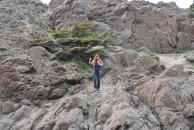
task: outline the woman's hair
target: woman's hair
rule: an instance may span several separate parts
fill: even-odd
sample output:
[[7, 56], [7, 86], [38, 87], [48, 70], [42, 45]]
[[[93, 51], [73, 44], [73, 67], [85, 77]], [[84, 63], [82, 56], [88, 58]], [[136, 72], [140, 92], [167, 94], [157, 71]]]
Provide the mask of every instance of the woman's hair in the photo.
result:
[[100, 57], [99, 54], [95, 54], [94, 59], [93, 57], [92, 64], [94, 68], [97, 64], [97, 57], [101, 58]]

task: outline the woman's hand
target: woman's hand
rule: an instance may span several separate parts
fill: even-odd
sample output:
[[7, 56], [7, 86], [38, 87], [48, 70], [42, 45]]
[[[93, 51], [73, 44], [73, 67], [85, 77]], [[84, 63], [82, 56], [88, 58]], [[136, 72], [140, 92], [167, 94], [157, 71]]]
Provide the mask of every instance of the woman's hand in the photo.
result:
[[103, 64], [102, 60], [99, 59], [98, 61], [98, 65], [103, 66]]
[[89, 58], [89, 64], [93, 63], [92, 62], [92, 58]]

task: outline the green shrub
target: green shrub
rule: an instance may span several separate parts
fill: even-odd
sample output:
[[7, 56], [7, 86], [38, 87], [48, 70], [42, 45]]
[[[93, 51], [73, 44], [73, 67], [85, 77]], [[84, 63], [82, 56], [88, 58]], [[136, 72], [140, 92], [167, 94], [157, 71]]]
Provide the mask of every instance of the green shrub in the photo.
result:
[[69, 37], [61, 39], [58, 41], [60, 44], [71, 43], [87, 43], [85, 44], [90, 43], [92, 42], [93, 43], [100, 43], [100, 39], [99, 39], [96, 37], [85, 37], [81, 38], [77, 37]]
[[83, 43], [87, 44], [88, 43], [102, 44], [106, 44], [108, 42], [112, 40], [110, 39], [117, 37], [119, 34], [112, 31], [108, 31], [101, 33], [92, 32], [93, 26], [91, 23], [83, 23], [81, 24], [75, 24], [73, 27], [72, 31], [62, 30], [48, 30], [48, 32], [52, 34], [55, 38], [58, 38], [58, 42], [59, 44], [72, 43], [79, 43], [77, 44]]
[[54, 53], [56, 57], [60, 60], [75, 59], [83, 60], [83, 61], [87, 62], [88, 58], [89, 55], [93, 55], [97, 53], [104, 55], [105, 55], [105, 50], [103, 46], [113, 38], [117, 37], [118, 35], [119, 34], [112, 31], [108, 31], [100, 33], [95, 32], [93, 31], [94, 27], [91, 23], [84, 23], [80, 24], [76, 24], [73, 26], [71, 31], [60, 29], [53, 29], [55, 30], [49, 29], [48, 32], [53, 36], [54, 40], [47, 38], [42, 37], [38, 38], [32, 38], [29, 43], [32, 43], [36, 45], [47, 45], [44, 47], [52, 51], [50, 53]]
[[57, 45], [55, 42], [50, 39], [43, 37], [36, 37], [38, 38], [34, 38], [28, 39], [28, 40], [31, 45], [41, 45], [39, 46], [43, 45], [46, 45], [54, 47], [58, 46]]
[[107, 44], [105, 43], [112, 41], [110, 40], [118, 36], [119, 34], [120, 33], [116, 33], [112, 31], [105, 31], [107, 32], [99, 33], [100, 34], [96, 37], [101, 40], [101, 44]]
[[97, 37], [99, 34], [100, 33], [92, 32], [86, 32], [81, 36], [84, 37]]
[[72, 47], [74, 48], [67, 47], [62, 50], [63, 54], [66, 55], [70, 53], [77, 54], [81, 54], [82, 52], [83, 55], [86, 54], [92, 55], [97, 53], [103, 55], [105, 52], [104, 48], [96, 48], [82, 47], [76, 46], [78, 47]]
[[67, 30], [55, 30], [49, 29], [48, 32], [51, 33], [52, 36], [56, 38], [62, 38], [69, 37], [69, 34]]
[[84, 62], [80, 60], [77, 60], [73, 62], [78, 66], [79, 69], [84, 71], [85, 72], [90, 72], [91, 70], [90, 66]]
[[191, 49], [177, 49], [173, 51], [175, 52], [174, 53], [178, 54], [187, 53], [193, 50]]
[[75, 37], [79, 37], [83, 35], [87, 32], [93, 29], [95, 27], [90, 23], [82, 23], [80, 24], [76, 24], [73, 26], [71, 31], [70, 32], [71, 36]]
[[157, 54], [152, 53], [151, 56], [158, 61], [160, 60], [159, 56], [155, 55]]
[[139, 48], [135, 51], [140, 52], [141, 52], [145, 50], [144, 48]]
[[194, 4], [191, 4], [189, 8], [190, 13], [191, 12], [194, 12]]
[[41, 37], [37, 37], [39, 38], [32, 38], [28, 40], [30, 43], [45, 43], [49, 41], [47, 38]]
[[82, 53], [89, 49], [88, 47], [81, 47], [77, 46], [79, 47], [74, 47], [68, 50], [72, 51], [70, 52], [78, 53]]

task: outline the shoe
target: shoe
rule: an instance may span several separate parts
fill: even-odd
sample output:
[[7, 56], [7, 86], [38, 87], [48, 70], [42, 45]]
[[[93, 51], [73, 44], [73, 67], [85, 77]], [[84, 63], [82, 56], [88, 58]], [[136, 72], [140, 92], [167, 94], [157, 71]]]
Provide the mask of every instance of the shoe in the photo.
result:
[[99, 89], [97, 91], [98, 93], [102, 93], [100, 92], [103, 90]]
[[94, 89], [93, 92], [97, 92], [97, 89]]

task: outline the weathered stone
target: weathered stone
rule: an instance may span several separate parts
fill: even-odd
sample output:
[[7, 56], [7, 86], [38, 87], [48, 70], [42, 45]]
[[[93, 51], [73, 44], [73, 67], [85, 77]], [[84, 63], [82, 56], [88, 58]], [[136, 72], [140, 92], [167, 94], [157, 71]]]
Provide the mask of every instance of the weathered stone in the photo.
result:
[[[56, 8], [55, 7], [50, 18], [49, 24], [51, 28], [61, 28], [70, 29], [71, 27], [72, 26], [77, 23], [87, 23], [89, 21], [87, 15], [89, 11], [88, 4], [86, 0], [79, 0], [71, 1], [68, 0], [64, 1], [58, 1], [62, 4]], [[65, 14], [63, 13], [64, 11], [66, 12]], [[51, 3], [53, 3], [52, 1]], [[70, 3], [72, 4], [69, 4]], [[64, 15], [61, 15], [62, 14]]]
[[159, 116], [161, 120], [164, 125], [164, 128], [167, 129], [180, 129], [189, 130], [189, 127], [185, 124], [183, 116], [172, 112], [167, 108], [162, 108], [160, 111]]
[[108, 24], [101, 22], [93, 21], [93, 23], [95, 27], [95, 31], [99, 32], [103, 32], [111, 30], [111, 29]]
[[157, 81], [156, 79], [156, 81], [145, 83], [141, 88], [140, 93], [148, 102], [151, 105], [155, 107], [165, 107], [173, 109], [179, 108], [180, 106], [180, 102], [177, 102], [176, 96], [173, 95], [173, 92], [169, 92], [172, 91], [169, 87], [171, 84], [168, 83], [168, 81], [159, 80]]
[[2, 113], [4, 114], [8, 114], [16, 110], [14, 105], [11, 101], [7, 101], [3, 103], [2, 108]]
[[[128, 129], [133, 130], [158, 130], [162, 129], [169, 130], [189, 130], [194, 128], [193, 123], [194, 79], [191, 70], [188, 75], [184, 70], [185, 65], [176, 65], [171, 67], [161, 64], [158, 56], [151, 52], [167, 53], [172, 52], [178, 49], [191, 49], [193, 46], [193, 17], [183, 10], [178, 8], [174, 3], [164, 3], [154, 4], [144, 1], [110, 0], [52, 0], [47, 11], [46, 5], [37, 0], [0, 0], [0, 42], [0, 100], [5, 102], [9, 99], [20, 104], [7, 104], [11, 109], [14, 105], [15, 110], [9, 110], [8, 115], [0, 114], [0, 130], [29, 130], [33, 129], [38, 130], [96, 130], [124, 130]], [[71, 30], [73, 25], [77, 23], [87, 23], [85, 22], [93, 23], [95, 28], [90, 31], [105, 34], [104, 31], [112, 31], [119, 35], [109, 41], [104, 46], [100, 45], [92, 48], [89, 52], [104, 48], [107, 55], [102, 57], [104, 64], [102, 71], [102, 89], [101, 93], [94, 93], [91, 83], [84, 76], [87, 74], [82, 73], [75, 64], [69, 64], [59, 65], [58, 61], [48, 61], [53, 56], [42, 47], [33, 47], [27, 50], [25, 46], [29, 46], [29, 40], [36, 38], [50, 38], [54, 41], [59, 40], [54, 38], [47, 32], [48, 26], [52, 29], [64, 29]], [[50, 95], [55, 95], [61, 99], [53, 101], [47, 100]], [[88, 56], [83, 55], [87, 62]], [[185, 61], [186, 65], [191, 63]], [[132, 48], [137, 49], [137, 51], [130, 49]]]
[[158, 59], [155, 59], [157, 58], [150, 55], [152, 54], [142, 54], [140, 53], [137, 58], [134, 62], [136, 65], [137, 66], [140, 68], [149, 69], [159, 65], [159, 63]]
[[114, 14], [119, 15], [125, 14], [124, 13], [126, 10], [127, 12], [128, 6], [130, 6], [128, 2], [121, 2], [117, 4], [114, 10]]
[[79, 97], [72, 96], [68, 99], [68, 103], [65, 105], [65, 107], [70, 109], [75, 108], [79, 106], [81, 102], [81, 99]]
[[185, 72], [183, 66], [181, 65], [175, 65], [167, 69], [163, 72], [163, 75], [169, 77], [187, 77], [188, 75], [189, 74]]
[[59, 116], [59, 118], [56, 123], [55, 127], [53, 128], [54, 130], [67, 129], [67, 130], [69, 129], [71, 125], [76, 124], [82, 123], [81, 122], [83, 119], [82, 111], [78, 108], [76, 108], [71, 110], [67, 113], [68, 114], [64, 116], [64, 115]]
[[99, 122], [102, 122], [108, 118], [112, 112], [111, 105], [106, 105], [106, 104], [102, 106], [101, 106], [98, 111], [98, 117], [97, 118]]
[[30, 100], [25, 99], [21, 101], [20, 103], [21, 107], [23, 105], [29, 106], [32, 106], [32, 104]]
[[52, 54], [48, 52], [45, 48], [38, 46], [37, 47], [33, 47], [28, 50], [29, 55], [33, 58], [40, 60], [50, 59], [52, 56]]
[[75, 94], [81, 91], [83, 88], [81, 85], [82, 84], [78, 84], [76, 85], [75, 85], [71, 87], [68, 89], [68, 93], [73, 94]]
[[49, 99], [56, 99], [60, 98], [64, 96], [65, 92], [63, 88], [57, 88], [52, 91], [50, 97], [49, 95]]
[[193, 63], [194, 61], [194, 55], [193, 57], [194, 54], [192, 53], [186, 56], [186, 60]]
[[178, 44], [177, 47], [179, 49], [186, 49], [191, 47], [191, 45], [188, 34], [187, 33], [179, 32], [177, 35]]
[[16, 71], [13, 67], [9, 66], [0, 66], [0, 96], [1, 94], [0, 98], [1, 97], [3, 96], [5, 91], [9, 86], [9, 85], [15, 81], [18, 81], [19, 80], [19, 76], [17, 75]]

